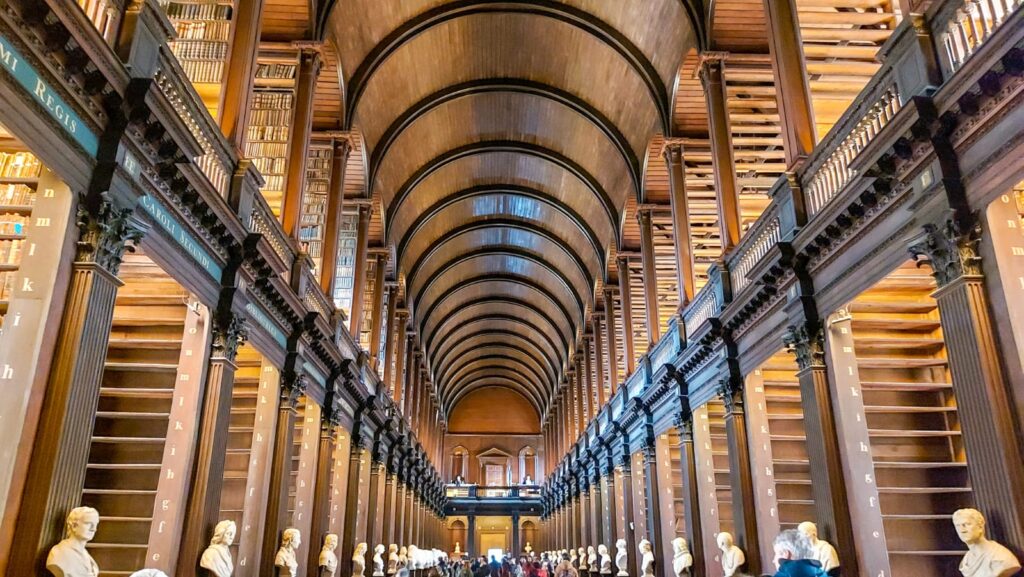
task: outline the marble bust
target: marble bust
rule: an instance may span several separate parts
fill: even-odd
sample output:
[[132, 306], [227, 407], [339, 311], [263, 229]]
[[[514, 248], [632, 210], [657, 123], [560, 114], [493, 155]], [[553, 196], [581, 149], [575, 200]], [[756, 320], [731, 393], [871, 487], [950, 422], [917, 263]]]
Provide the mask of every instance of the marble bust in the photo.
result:
[[338, 559], [335, 551], [338, 545], [338, 536], [335, 534], [330, 534], [325, 535], [323, 545], [319, 557], [318, 564], [320, 577], [334, 577], [338, 566]]
[[645, 577], [653, 577], [655, 569], [654, 568], [655, 561], [653, 553], [652, 544], [646, 539], [642, 539], [640, 542], [638, 547], [641, 554], [641, 574]]
[[396, 574], [398, 570], [399, 557], [398, 552], [398, 546], [395, 544], [391, 544], [388, 551], [387, 574], [392, 575]]
[[693, 557], [689, 551], [685, 538], [678, 537], [672, 540], [673, 552], [673, 572], [676, 577], [681, 577], [687, 574], [690, 568], [693, 564]]
[[533, 549], [529, 541], [528, 543], [527, 541], [524, 551], [529, 555], [533, 552]]
[[587, 570], [591, 572], [597, 572], [598, 570], [597, 562], [598, 558], [594, 546], [589, 546], [587, 550]]
[[384, 577], [384, 562], [382, 557], [385, 551], [385, 548], [383, 544], [377, 544], [374, 550], [374, 554], [372, 558], [373, 568], [372, 577]]
[[301, 536], [299, 530], [290, 527], [283, 532], [281, 545], [275, 558], [275, 565], [277, 568], [277, 575], [280, 577], [297, 577], [298, 563], [295, 551], [301, 544]]
[[823, 569], [827, 572], [839, 567], [840, 565], [837, 550], [828, 542], [818, 538], [818, 532], [816, 524], [812, 522], [806, 521], [799, 524], [797, 529], [810, 543], [814, 553], [814, 559], [821, 563]]
[[616, 543], [616, 552], [615, 563], [618, 569], [617, 577], [628, 577], [628, 569], [627, 571], [628, 560], [627, 545], [625, 539], [618, 539]]
[[964, 577], [1008, 577], [1016, 574], [1021, 568], [1021, 563], [1011, 551], [1001, 544], [987, 539], [985, 535], [985, 518], [977, 509], [958, 509], [952, 516], [954, 525], [959, 537], [968, 547], [968, 551], [959, 565], [959, 570]]
[[612, 572], [612, 561], [607, 546], [603, 544], [598, 546], [598, 551], [600, 558], [600, 562], [599, 571], [601, 575], [610, 575]]
[[408, 551], [407, 547], [403, 546], [399, 549], [397, 569], [401, 570], [402, 569], [407, 567], [408, 563]]
[[720, 532], [717, 537], [717, 543], [722, 552], [722, 556], [721, 561], [725, 577], [733, 577], [739, 574], [739, 570], [746, 562], [744, 553], [734, 542], [733, 536], [727, 532]]
[[574, 568], [579, 568], [579, 560], [577, 552], [575, 549], [570, 549], [569, 553], [570, 555], [570, 562]]
[[367, 550], [367, 543], [359, 543], [356, 547], [352, 559], [352, 577], [363, 577], [365, 570], [365, 554]]
[[455, 544], [454, 553], [457, 555], [461, 555], [461, 551], [460, 542], [457, 541]]
[[97, 510], [90, 507], [78, 507], [70, 511], [66, 519], [65, 528], [65, 537], [49, 551], [46, 561], [46, 567], [49, 572], [56, 577], [98, 577], [99, 569], [97, 564], [86, 549], [86, 544], [94, 538], [99, 522], [99, 514]]
[[230, 548], [236, 536], [237, 530], [235, 522], [230, 520], [222, 520], [215, 526], [213, 536], [208, 547], [202, 554], [199, 565], [215, 577], [231, 577], [234, 569]]

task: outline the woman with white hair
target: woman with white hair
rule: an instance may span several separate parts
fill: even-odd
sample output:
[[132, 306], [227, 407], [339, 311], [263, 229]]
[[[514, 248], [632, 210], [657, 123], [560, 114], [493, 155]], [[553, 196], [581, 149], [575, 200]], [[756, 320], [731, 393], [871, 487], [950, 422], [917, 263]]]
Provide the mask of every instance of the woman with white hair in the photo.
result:
[[828, 577], [820, 562], [815, 558], [815, 552], [809, 540], [796, 529], [789, 529], [779, 534], [774, 543], [775, 560], [778, 570], [774, 577]]

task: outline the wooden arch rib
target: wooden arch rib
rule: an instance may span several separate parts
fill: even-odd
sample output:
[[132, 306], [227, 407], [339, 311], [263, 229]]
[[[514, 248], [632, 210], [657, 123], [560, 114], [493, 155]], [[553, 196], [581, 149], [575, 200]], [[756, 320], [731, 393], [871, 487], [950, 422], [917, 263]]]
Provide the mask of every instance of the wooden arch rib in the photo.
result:
[[557, 381], [557, 371], [554, 359], [547, 356], [547, 352], [542, 349], [537, 343], [530, 340], [518, 333], [509, 331], [495, 331], [485, 330], [478, 331], [454, 344], [450, 349], [446, 358], [439, 367], [443, 367], [447, 359], [458, 359], [460, 354], [465, 354], [464, 349], [475, 346], [484, 349], [491, 347], [507, 347], [522, 351], [528, 351], [532, 350], [535, 354], [534, 358], [541, 358], [555, 372]]
[[562, 353], [559, 360], [564, 364], [566, 360], [564, 352], [554, 348], [554, 342], [538, 327], [530, 322], [520, 318], [497, 315], [485, 315], [470, 320], [442, 336], [437, 343], [437, 352], [431, 357], [443, 364], [447, 355], [458, 348], [458, 342], [451, 342], [456, 338], [470, 339], [481, 336], [486, 336], [490, 338], [504, 338], [514, 336], [540, 349], [545, 345], [552, 346], [550, 350]]
[[[397, 245], [397, 254], [404, 255], [409, 242], [423, 226], [427, 222], [443, 213], [443, 211], [461, 201], [485, 196], [502, 195], [521, 196], [541, 203], [559, 212], [574, 223], [586, 236], [597, 254], [603, 256], [602, 244], [597, 234], [581, 215], [565, 203], [549, 194], [536, 189], [517, 185], [483, 185], [456, 191], [439, 200], [419, 215], [403, 234]], [[615, 221], [610, 221], [613, 231], [615, 228]]]
[[445, 418], [450, 418], [450, 413], [462, 398], [472, 392], [483, 388], [492, 387], [504, 388], [512, 390], [524, 397], [534, 408], [537, 412], [538, 419], [543, 413], [543, 406], [534, 402], [529, 395], [517, 387], [522, 385], [517, 381], [505, 376], [493, 376], [489, 377], [485, 377], [473, 383], [475, 386], [462, 388], [459, 392], [455, 394], [443, 409]]
[[654, 66], [643, 52], [621, 33], [591, 14], [578, 8], [549, 0], [529, 0], [507, 1], [483, 0], [462, 0], [444, 4], [413, 17], [392, 31], [371, 50], [355, 70], [350, 78], [346, 95], [346, 122], [349, 128], [364, 90], [370, 79], [381, 65], [407, 42], [435, 26], [453, 19], [477, 14], [498, 13], [517, 13], [552, 18], [581, 29], [612, 48], [642, 80], [657, 111], [662, 128], [667, 134], [670, 129], [668, 95], [665, 85]]
[[543, 400], [546, 395], [545, 379], [541, 378], [529, 365], [523, 363], [514, 357], [502, 358], [496, 356], [489, 358], [480, 357], [466, 362], [447, 376], [445, 382], [438, 382], [438, 390], [442, 403], [460, 383], [471, 383], [474, 376], [481, 373], [492, 374], [501, 369], [513, 372], [524, 378], [526, 383], [540, 401], [540, 405], [545, 406]]
[[[583, 182], [593, 192], [612, 222], [618, 223], [618, 211], [607, 192], [594, 176], [576, 162], [557, 151], [531, 143], [512, 140], [487, 140], [470, 143], [448, 151], [436, 157], [421, 167], [402, 184], [386, 211], [387, 222], [391, 222], [394, 218], [397, 209], [411, 192], [429, 175], [447, 164], [468, 156], [500, 151], [517, 153], [537, 157], [553, 163], [561, 167]], [[614, 230], [618, 233], [618, 225]]]
[[505, 78], [490, 78], [469, 81], [445, 87], [427, 96], [411, 106], [390, 124], [379, 139], [370, 158], [370, 182], [375, 182], [380, 163], [402, 131], [440, 105], [455, 99], [493, 92], [509, 92], [538, 96], [562, 104], [594, 124], [612, 143], [622, 157], [629, 170], [635, 190], [640, 190], [640, 163], [627, 138], [612, 121], [594, 106], [581, 98], [563, 89], [543, 83], [525, 79]]
[[455, 375], [460, 370], [468, 364], [480, 359], [508, 360], [511, 362], [513, 358], [518, 362], [529, 366], [531, 372], [537, 376], [538, 382], [543, 382], [553, 386], [557, 376], [552, 372], [548, 372], [543, 364], [527, 350], [511, 344], [499, 343], [490, 346], [474, 348], [458, 356], [450, 356], [444, 360], [455, 359], [433, 368], [437, 376], [437, 382], [441, 383], [451, 375]]
[[[455, 303], [453, 307], [431, 326], [429, 318], [425, 324], [422, 335], [425, 346], [429, 347], [436, 335], [443, 334], [448, 323], [454, 322], [463, 317], [474, 318], [481, 315], [475, 309], [488, 309], [494, 305], [502, 307], [508, 307], [495, 312], [507, 314], [510, 308], [517, 309], [521, 308], [530, 320], [543, 321], [544, 325], [552, 330], [548, 334], [553, 335], [552, 342], [556, 340], [565, 343], [570, 343], [574, 335], [571, 329], [571, 319], [566, 318], [558, 319], [554, 318], [538, 303], [514, 296], [489, 294], [489, 295]], [[541, 295], [545, 303], [551, 305], [552, 310], [559, 311], [546, 295]], [[528, 291], [532, 294], [534, 289], [526, 287], [521, 287]]]
[[454, 406], [456, 399], [461, 397], [464, 393], [477, 388], [482, 381], [498, 378], [504, 378], [517, 383], [527, 392], [538, 412], [541, 413], [545, 407], [545, 392], [536, 384], [531, 381], [529, 375], [525, 374], [515, 368], [495, 364], [490, 366], [483, 366], [468, 372], [452, 382], [443, 390], [439, 390], [440, 396], [440, 404]]

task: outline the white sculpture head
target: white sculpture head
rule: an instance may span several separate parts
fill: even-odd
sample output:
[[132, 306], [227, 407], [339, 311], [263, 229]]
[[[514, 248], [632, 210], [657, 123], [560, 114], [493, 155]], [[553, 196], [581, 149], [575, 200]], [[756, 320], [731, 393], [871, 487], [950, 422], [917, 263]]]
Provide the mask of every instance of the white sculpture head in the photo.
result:
[[608, 554], [608, 550], [606, 545], [602, 544], [598, 546], [598, 553], [601, 555], [606, 555]]
[[324, 550], [333, 551], [337, 548], [338, 544], [338, 536], [332, 533], [328, 533], [324, 538], [324, 542], [323, 547]]
[[726, 551], [734, 545], [734, 541], [733, 537], [730, 533], [726, 532], [722, 532], [718, 534], [718, 535], [716, 540], [719, 548], [723, 551]]
[[400, 557], [404, 557], [408, 555], [408, 551], [407, 547], [403, 546], [399, 548], [399, 553]]
[[393, 554], [397, 554], [398, 548], [399, 547], [395, 544], [391, 544], [389, 547], [389, 555]]
[[377, 545], [376, 545], [374, 550], [376, 555], [380, 555], [384, 553], [385, 552], [385, 548], [383, 544], [379, 544]]
[[673, 539], [672, 544], [675, 555], [685, 554], [689, 553], [687, 544], [685, 539], [681, 537], [676, 537], [678, 538]]
[[99, 522], [99, 514], [96, 509], [89, 507], [78, 507], [71, 510], [66, 518], [65, 531], [65, 538], [79, 541], [84, 543], [92, 540], [95, 535]]
[[652, 546], [650, 542], [646, 539], [642, 539], [639, 544], [638, 547], [641, 553], [648, 553], [652, 552]]
[[958, 535], [962, 542], [969, 545], [980, 542], [985, 539], [985, 518], [978, 510], [971, 508], [966, 508], [955, 511], [952, 516], [953, 522]]
[[797, 530], [813, 544], [817, 543], [818, 537], [818, 531], [815, 523], [808, 521], [798, 524]]
[[356, 556], [361, 557], [366, 554], [367, 548], [367, 544], [364, 542], [357, 544], [354, 554]]
[[282, 535], [282, 547], [289, 547], [294, 550], [298, 548], [301, 544], [301, 535], [299, 530], [294, 528], [287, 528]]
[[210, 546], [216, 545], [231, 546], [236, 536], [237, 530], [235, 522], [231, 520], [222, 520], [215, 526], [214, 533], [211, 539]]

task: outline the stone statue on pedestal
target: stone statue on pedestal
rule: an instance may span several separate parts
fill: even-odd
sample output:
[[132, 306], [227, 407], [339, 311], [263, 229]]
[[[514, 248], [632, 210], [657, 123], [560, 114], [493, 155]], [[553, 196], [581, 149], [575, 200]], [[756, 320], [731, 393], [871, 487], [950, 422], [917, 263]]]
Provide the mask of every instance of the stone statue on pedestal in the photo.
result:
[[812, 522], [806, 521], [799, 524], [797, 528], [800, 533], [808, 540], [815, 554], [814, 559], [819, 561], [825, 571], [828, 572], [840, 567], [840, 563], [836, 549], [828, 542], [818, 538], [818, 532], [816, 524]]
[[720, 532], [717, 537], [717, 543], [722, 552], [722, 566], [725, 577], [733, 577], [739, 574], [739, 570], [746, 562], [744, 553], [739, 547], [734, 544], [733, 536], [727, 532]]
[[600, 558], [600, 562], [599, 573], [602, 575], [612, 575], [612, 561], [607, 546], [603, 544], [598, 546], [598, 551]]
[[363, 577], [365, 572], [365, 554], [367, 551], [367, 543], [359, 543], [356, 547], [351, 560], [352, 562], [352, 577]]
[[399, 561], [398, 548], [396, 544], [389, 545], [387, 575], [393, 575], [397, 573]]
[[629, 577], [628, 570], [627, 571], [628, 561], [627, 544], [624, 538], [616, 541], [616, 551], [615, 564], [618, 568], [617, 577]]
[[579, 559], [577, 553], [576, 549], [570, 549], [569, 553], [570, 555], [570, 562], [572, 566], [578, 570], [580, 565]]
[[319, 577], [335, 577], [338, 564], [338, 559], [335, 551], [338, 545], [338, 536], [334, 534], [327, 534], [324, 538], [323, 546], [320, 553], [318, 562], [319, 572]]
[[86, 549], [86, 544], [94, 538], [99, 522], [99, 515], [97, 510], [90, 507], [79, 507], [72, 510], [66, 518], [65, 531], [65, 538], [50, 550], [46, 560], [46, 569], [56, 577], [98, 577], [99, 569], [97, 564]]
[[595, 574], [598, 570], [597, 562], [598, 558], [594, 546], [589, 546], [587, 549], [587, 570]]
[[964, 577], [1008, 577], [1016, 574], [1021, 568], [1021, 563], [1011, 551], [997, 542], [988, 540], [985, 535], [985, 517], [976, 509], [960, 509], [953, 513], [953, 522], [959, 537], [968, 547], [968, 551], [959, 565], [959, 570]]
[[527, 556], [531, 556], [533, 550], [530, 544], [530, 542], [527, 542], [525, 547], [524, 550], [527, 555]]
[[283, 532], [281, 545], [275, 558], [275, 563], [278, 577], [297, 577], [298, 564], [295, 551], [301, 544], [301, 536], [299, 530], [290, 527]]
[[222, 520], [215, 526], [214, 533], [209, 546], [203, 553], [199, 563], [200, 567], [206, 570], [215, 577], [231, 577], [234, 569], [230, 548], [236, 536], [237, 530], [235, 522], [230, 520]]
[[651, 543], [646, 539], [642, 539], [640, 542], [638, 547], [641, 555], [641, 575], [644, 577], [654, 577], [654, 568], [655, 560]]
[[457, 555], [461, 555], [462, 552], [460, 547], [460, 543], [458, 542], [456, 542], [454, 550], [454, 553]]
[[385, 551], [385, 548], [383, 544], [377, 544], [374, 550], [374, 554], [372, 558], [373, 568], [372, 577], [384, 577], [384, 562], [382, 557]]
[[685, 538], [679, 537], [672, 541], [674, 555], [673, 560], [673, 572], [676, 577], [682, 577], [688, 574], [690, 568], [693, 564], [693, 558], [688, 549]]

